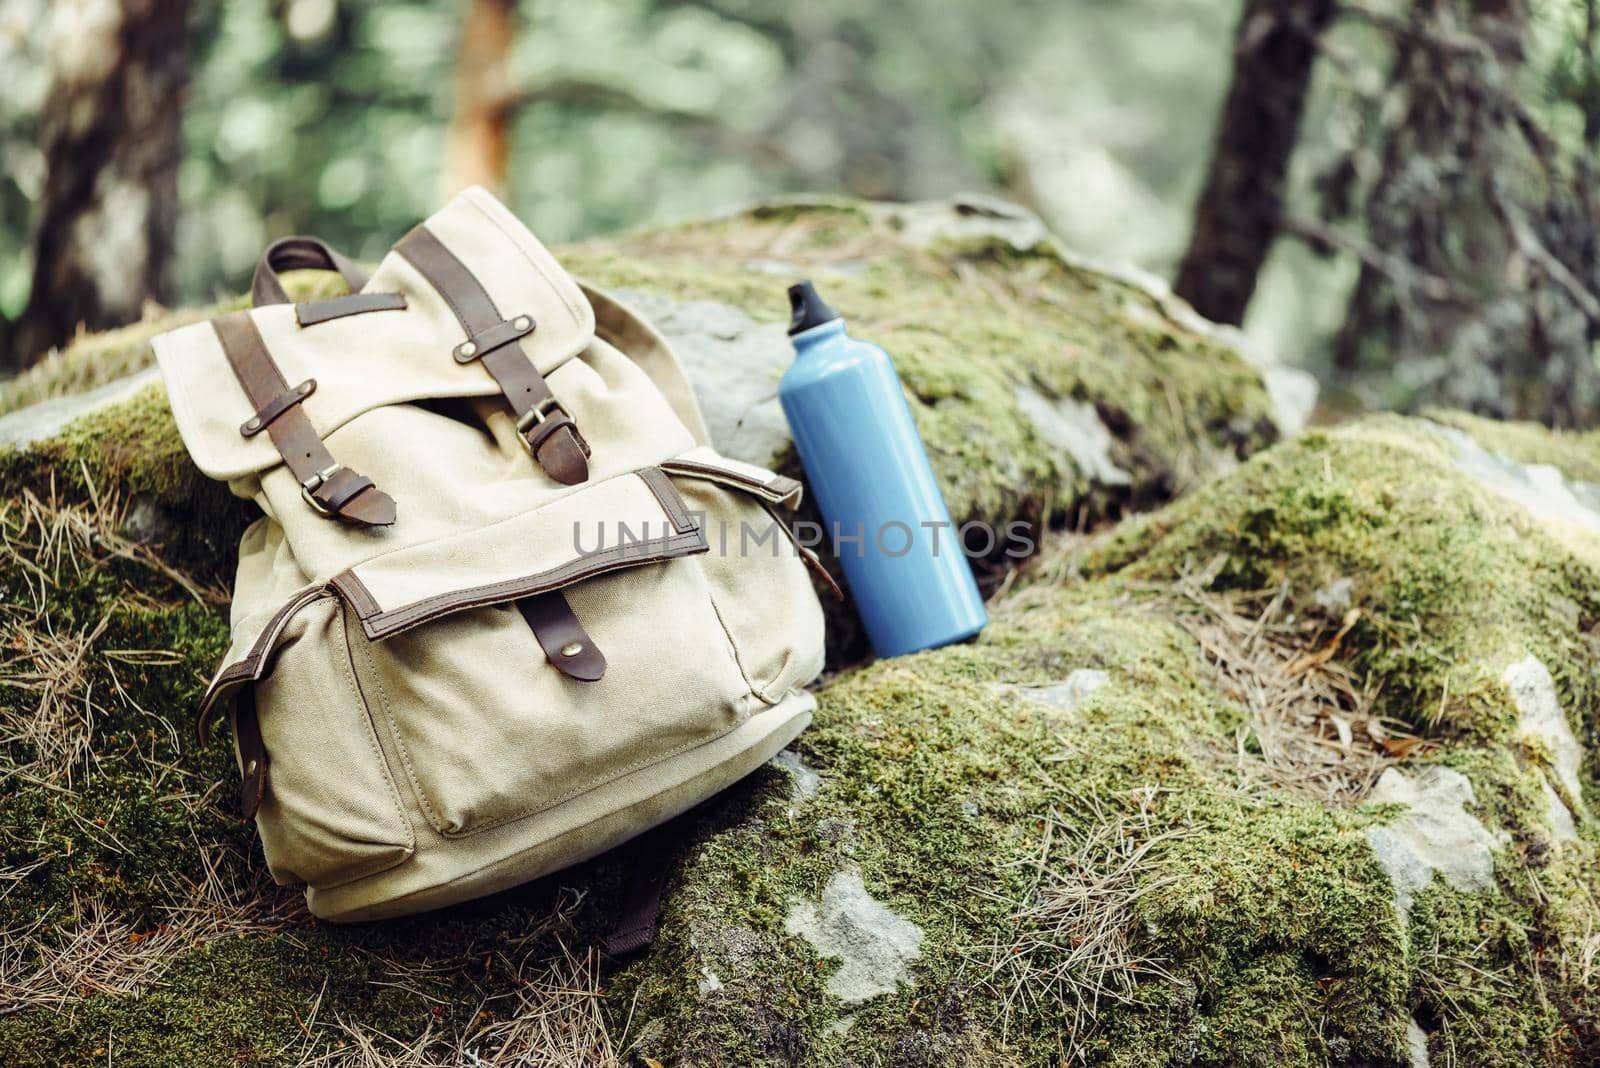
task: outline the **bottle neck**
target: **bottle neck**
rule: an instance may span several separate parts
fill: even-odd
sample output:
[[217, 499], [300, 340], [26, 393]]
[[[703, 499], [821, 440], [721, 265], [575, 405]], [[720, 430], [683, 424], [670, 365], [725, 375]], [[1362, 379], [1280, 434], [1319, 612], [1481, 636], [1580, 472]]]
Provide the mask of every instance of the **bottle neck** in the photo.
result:
[[802, 354], [825, 343], [833, 338], [845, 335], [845, 326], [842, 319], [834, 319], [810, 328], [797, 334], [792, 335], [790, 339], [797, 353]]

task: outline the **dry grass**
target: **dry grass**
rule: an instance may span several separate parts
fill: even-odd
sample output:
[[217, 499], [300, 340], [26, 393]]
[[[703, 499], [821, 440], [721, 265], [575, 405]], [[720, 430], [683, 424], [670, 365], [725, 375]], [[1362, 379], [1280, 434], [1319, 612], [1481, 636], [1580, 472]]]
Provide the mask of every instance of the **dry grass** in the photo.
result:
[[1156, 873], [1158, 848], [1189, 833], [1180, 829], [1156, 830], [1154, 791], [1137, 791], [1109, 805], [1093, 794], [1083, 800], [1087, 829], [1077, 830], [1052, 807], [1038, 855], [1025, 862], [1035, 873], [1029, 889], [1013, 906], [1008, 937], [988, 947], [982, 980], [1001, 1000], [1003, 1041], [1021, 1017], [1058, 1015], [1065, 1009], [1070, 1016], [1069, 1041], [1063, 1063], [1081, 1062], [1103, 1003], [1138, 1004], [1138, 984], [1152, 978], [1171, 979], [1160, 960], [1140, 954], [1133, 942], [1136, 902], [1172, 882]]
[[1234, 757], [1247, 779], [1300, 796], [1350, 804], [1365, 798], [1384, 770], [1428, 745], [1402, 725], [1375, 715], [1378, 684], [1358, 676], [1341, 654], [1344, 639], [1361, 618], [1360, 608], [1351, 608], [1335, 619], [1324, 615], [1297, 616], [1289, 604], [1289, 587], [1243, 592], [1215, 592], [1208, 589], [1221, 562], [1215, 562], [1198, 573], [1184, 576], [1172, 589], [1172, 611], [1178, 621], [1199, 643], [1224, 692], [1244, 706], [1250, 717], [1249, 727], [1237, 733]]
[[518, 963], [516, 988], [510, 993], [485, 1000], [462, 1033], [455, 1036], [439, 1035], [432, 1023], [410, 1041], [360, 1026], [338, 1021], [328, 1033], [307, 1032], [311, 1040], [297, 1063], [303, 1068], [583, 1068], [618, 1068], [622, 1062], [604, 1019], [598, 950], [591, 947], [578, 954], [558, 937], [555, 951], [534, 960], [525, 958]]
[[199, 882], [183, 879], [170, 888], [170, 899], [183, 903], [165, 908], [160, 922], [145, 928], [134, 927], [98, 900], [73, 900], [69, 918], [44, 931], [42, 921], [23, 928], [0, 932], [0, 1015], [36, 1008], [66, 1009], [90, 996], [130, 994], [156, 983], [172, 962], [195, 946], [220, 939], [283, 930], [302, 925], [308, 920], [299, 894], [275, 886], [261, 872], [250, 874], [242, 858], [201, 850], [205, 874]]
[[0, 507], [0, 567], [22, 586], [0, 608], [0, 686], [7, 694], [0, 706], [0, 754], [10, 778], [71, 792], [79, 778], [93, 771], [95, 724], [109, 713], [110, 701], [141, 711], [118, 680], [117, 667], [175, 664], [180, 658], [170, 650], [102, 649], [99, 642], [111, 622], [111, 613], [73, 627], [57, 621], [65, 582], [77, 583], [114, 560], [133, 562], [177, 584], [189, 596], [202, 603], [222, 603], [224, 591], [202, 587], [190, 577], [162, 562], [149, 547], [123, 536], [127, 512], [116, 496], [91, 493], [87, 504], [61, 504], [52, 485], [44, 498], [26, 489], [21, 497]]
[[201, 585], [186, 573], [164, 562], [152, 547], [127, 536], [128, 507], [118, 494], [98, 492], [86, 467], [79, 465], [90, 499], [86, 502], [60, 502], [53, 478], [44, 498], [25, 488], [21, 497], [0, 506], [0, 550], [7, 562], [17, 566], [29, 588], [33, 608], [40, 612], [49, 607], [49, 595], [61, 587], [63, 572], [70, 568], [74, 580], [116, 558], [153, 570], [185, 591], [187, 595], [201, 603], [226, 604], [227, 590]]
[[404, 1038], [342, 1020], [317, 1028], [313, 1010], [298, 1057], [302, 1068], [619, 1068], [622, 1054], [612, 1038], [604, 1014], [599, 951], [591, 947], [576, 952], [564, 937], [583, 896], [568, 892], [539, 921], [525, 925], [517, 935], [502, 934], [488, 950], [471, 950], [460, 956], [436, 961], [376, 953], [388, 976], [382, 981], [441, 1011], [460, 999], [451, 989], [465, 971], [481, 971], [509, 981], [509, 989], [484, 998], [468, 1021], [454, 1034], [442, 1033], [432, 1021], [416, 1037]]

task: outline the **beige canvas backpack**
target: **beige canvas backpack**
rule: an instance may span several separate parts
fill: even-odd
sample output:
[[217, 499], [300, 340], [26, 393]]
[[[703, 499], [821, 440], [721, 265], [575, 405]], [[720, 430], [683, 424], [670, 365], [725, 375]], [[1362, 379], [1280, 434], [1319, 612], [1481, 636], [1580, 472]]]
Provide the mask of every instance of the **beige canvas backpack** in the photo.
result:
[[[576, 283], [523, 225], [486, 191], [471, 189], [399, 241], [370, 278], [316, 240], [289, 238], [270, 249], [255, 277], [253, 308], [163, 334], [154, 342], [178, 426], [196, 465], [265, 512], [243, 535], [231, 613], [232, 646], [202, 701], [200, 729], [219, 707], [231, 714], [246, 817], [255, 820], [273, 877], [282, 884], [304, 883], [310, 910], [323, 918], [354, 921], [416, 912], [493, 892], [588, 858], [678, 814], [749, 773], [804, 729], [815, 702], [802, 687], [822, 669], [822, 616], [802, 559], [782, 536], [777, 511], [798, 503], [799, 483], [716, 453], [678, 361], [658, 333], [609, 296]], [[292, 268], [339, 269], [351, 295], [290, 304], [276, 271]]]

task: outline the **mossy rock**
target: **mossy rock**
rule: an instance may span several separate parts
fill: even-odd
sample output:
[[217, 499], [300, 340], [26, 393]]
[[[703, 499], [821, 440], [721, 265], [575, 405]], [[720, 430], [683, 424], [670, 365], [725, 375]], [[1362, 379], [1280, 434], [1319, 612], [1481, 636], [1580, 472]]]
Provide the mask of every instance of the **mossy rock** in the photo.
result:
[[[798, 470], [775, 406], [777, 379], [788, 359], [786, 287], [800, 273], [813, 273], [857, 334], [883, 344], [894, 356], [954, 516], [998, 524], [1011, 519], [1087, 522], [1133, 504], [1166, 500], [1296, 428], [1306, 414], [1277, 401], [1267, 386], [1290, 371], [1260, 367], [1236, 344], [1145, 280], [1094, 267], [1072, 257], [1034, 225], [945, 203], [905, 207], [822, 201], [765, 205], [721, 217], [556, 250], [571, 271], [643, 304], [679, 342], [725, 452], [763, 465]], [[81, 339], [4, 388], [0, 413], [104, 384], [153, 363], [149, 339], [162, 330], [240, 305], [228, 299], [210, 308], [151, 318], [128, 328]], [[336, 275], [303, 272], [290, 278], [297, 296], [325, 296], [339, 286]], [[727, 407], [730, 382], [755, 411]], [[177, 438], [168, 422], [145, 431]]]
[[[619, 908], [633, 855], [613, 855], [480, 902], [403, 920], [340, 928], [314, 922], [291, 890], [270, 886], [251, 830], [232, 815], [237, 774], [226, 746], [193, 744], [188, 711], [226, 642], [225, 585], [244, 508], [189, 470], [157, 388], [0, 459], [6, 636], [0, 807], [0, 1063], [22, 1066], [361, 1063], [371, 1049], [398, 1063], [749, 1065], [1362, 1064], [1540, 1064], [1588, 1064], [1600, 1055], [1595, 735], [1600, 728], [1600, 511], [1592, 440], [1438, 414], [1435, 420], [1378, 417], [1269, 447], [1167, 506], [1087, 538], [1059, 534], [991, 606], [994, 622], [976, 642], [840, 672], [820, 687], [817, 723], [784, 759], [652, 837], [669, 872], [659, 940], [637, 959], [610, 962], [592, 948]], [[624, 289], [672, 294], [667, 276], [704, 266], [746, 226], [793, 228], [797, 248], [819, 242], [818, 211], [868, 248], [902, 239], [848, 208], [795, 208], [714, 222], [698, 253], [663, 233], [573, 252], [574, 267]], [[962, 249], [918, 252], [978, 292], [1017, 271], [1039, 272], [1038, 292], [1103, 327], [1146, 298], [1115, 279], [1086, 285], [1065, 259]], [[975, 513], [1077, 494], [1068, 474], [999, 466], [964, 499]], [[773, 293], [744, 267], [707, 268], [712, 297], [775, 318]], [[1221, 469], [1268, 434], [1228, 444], [1171, 424], [1163, 470], [1182, 471], [1203, 437]], [[894, 324], [847, 284], [829, 294], [892, 349]], [[1162, 350], [1174, 360], [1213, 361], [1219, 343], [1196, 331]], [[946, 406], [976, 420], [969, 360]], [[1228, 404], [1264, 420], [1265, 393]]]

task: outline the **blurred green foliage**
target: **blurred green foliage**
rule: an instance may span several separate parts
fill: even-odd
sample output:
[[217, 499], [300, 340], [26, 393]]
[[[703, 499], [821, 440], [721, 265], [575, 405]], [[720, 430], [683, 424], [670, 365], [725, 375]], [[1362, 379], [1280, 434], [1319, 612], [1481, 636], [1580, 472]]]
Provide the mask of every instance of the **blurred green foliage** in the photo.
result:
[[[720, 209], [758, 196], [813, 190], [913, 199], [980, 187], [1010, 193], [1046, 211], [1089, 203], [1073, 189], [1030, 187], [1092, 180], [1090, 211], [1067, 214], [1067, 224], [1118, 252], [1167, 257], [1182, 239], [1185, 203], [1206, 147], [1215, 99], [1223, 88], [1235, 0], [1079, 0], [1063, 5], [1037, 0], [819, 0], [802, 5], [753, 0], [613, 0], [579, 4], [521, 0], [510, 85], [528, 98], [515, 112], [506, 199], [544, 238], [559, 240]], [[313, 232], [359, 256], [372, 259], [439, 200], [458, 33], [466, 3], [413, 0], [194, 0], [192, 86], [184, 105], [188, 152], [180, 171], [179, 282], [187, 301], [239, 288], [267, 240], [288, 232]], [[0, 317], [16, 317], [27, 295], [30, 204], [42, 179], [35, 118], [47, 87], [51, 16], [47, 0], [0, 0], [0, 246]], [[599, 90], [539, 97], [551, 85]]]
[[[1240, 0], [600, 0], [582, 3], [519, 0], [509, 88], [524, 100], [514, 113], [505, 199], [546, 240], [557, 241], [718, 210], [756, 197], [804, 190], [907, 199], [985, 188], [1032, 206], [1075, 248], [1170, 275], [1186, 241], [1232, 59]], [[184, 106], [188, 150], [182, 163], [178, 279], [186, 304], [241, 289], [262, 246], [280, 234], [309, 231], [369, 261], [439, 202], [458, 39], [467, 0], [192, 0], [193, 82]], [[19, 314], [28, 294], [33, 201], [44, 178], [36, 117], [48, 87], [49, 54], [69, 5], [42, 0], [0, 0], [0, 327]], [[1354, 16], [1341, 19], [1327, 43], [1294, 171], [1290, 206], [1300, 214], [1321, 215], [1320, 178], [1343, 159], [1369, 169], [1381, 147], [1364, 117], [1383, 111], [1391, 51], [1387, 37]], [[1314, 367], [1342, 320], [1357, 261], [1347, 252], [1319, 256], [1294, 239], [1279, 242], [1246, 325], [1272, 349]], [[1559, 142], [1580, 142], [1586, 114], [1600, 114], [1600, 79], [1583, 47], [1588, 0], [1530, 0], [1527, 105]], [[1364, 8], [1404, 17], [1410, 0], [1358, 0]]]

